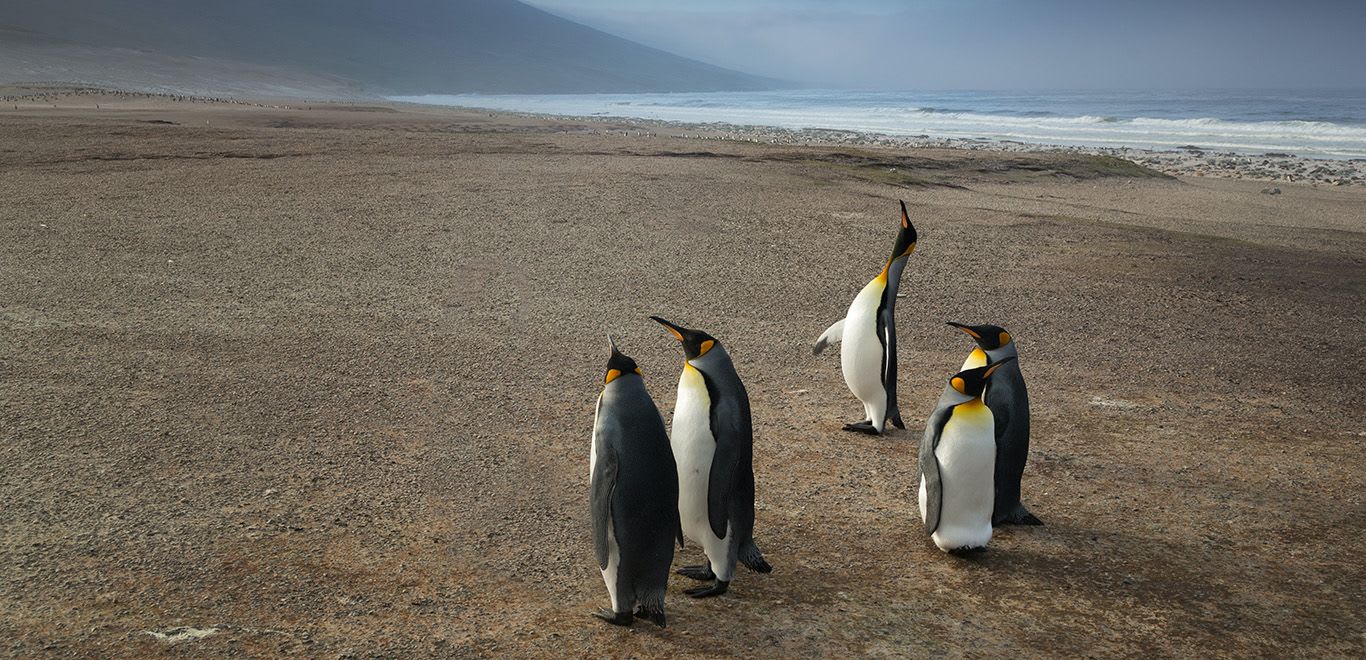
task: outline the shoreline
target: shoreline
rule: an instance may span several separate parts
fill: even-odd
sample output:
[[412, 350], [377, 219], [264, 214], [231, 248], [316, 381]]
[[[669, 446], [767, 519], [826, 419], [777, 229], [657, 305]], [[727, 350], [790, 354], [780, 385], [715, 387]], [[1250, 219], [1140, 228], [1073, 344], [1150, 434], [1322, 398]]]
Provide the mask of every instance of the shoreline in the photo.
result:
[[[610, 123], [635, 127], [684, 132], [658, 136], [676, 138], [734, 141], [791, 146], [833, 147], [849, 146], [896, 149], [930, 148], [1021, 153], [1067, 153], [1118, 157], [1172, 176], [1212, 177], [1280, 183], [1307, 183], [1313, 186], [1366, 186], [1366, 159], [1336, 159], [1307, 157], [1275, 152], [1252, 154], [1204, 149], [1192, 144], [1189, 148], [1169, 151], [1123, 147], [1096, 147], [1061, 145], [1008, 140], [938, 137], [927, 135], [905, 136], [851, 130], [816, 128], [792, 129], [773, 126], [737, 124], [722, 122], [699, 123], [639, 118], [615, 115], [570, 115], [500, 110], [477, 107], [433, 104], [387, 99], [387, 102], [405, 106], [454, 109], [523, 118]], [[1265, 190], [1275, 195], [1273, 186]]]
[[[723, 141], [785, 146], [848, 147], [895, 150], [930, 149], [1109, 156], [1123, 159], [1168, 175], [1321, 186], [1366, 186], [1366, 159], [1327, 159], [1272, 152], [1253, 154], [1203, 149], [1195, 145], [1178, 150], [1058, 145], [999, 139], [939, 137], [927, 135], [904, 136], [839, 129], [810, 128], [800, 129], [718, 122], [701, 123], [637, 118], [613, 115], [570, 115], [515, 111], [381, 99], [373, 101], [227, 97], [116, 89], [71, 83], [33, 82], [0, 85], [0, 111], [37, 109], [58, 108], [64, 99], [103, 97], [116, 101], [164, 101], [301, 111], [352, 106], [426, 109], [487, 114], [491, 116], [563, 122], [580, 122], [610, 125], [597, 133], [631, 135], [633, 129], [641, 130], [640, 136]], [[1280, 194], [1280, 189], [1268, 184], [1263, 193]]]

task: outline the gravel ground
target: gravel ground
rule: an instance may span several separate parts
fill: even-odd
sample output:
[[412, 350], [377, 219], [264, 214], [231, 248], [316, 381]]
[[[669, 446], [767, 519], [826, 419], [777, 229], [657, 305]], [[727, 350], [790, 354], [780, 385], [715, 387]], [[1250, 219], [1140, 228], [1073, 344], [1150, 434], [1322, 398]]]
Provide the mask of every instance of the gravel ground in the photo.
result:
[[[770, 655], [1362, 656], [1366, 651], [1364, 352], [1366, 188], [1288, 185], [1276, 196], [1246, 181], [1164, 178], [1112, 158], [931, 149], [877, 152], [599, 134], [601, 125], [417, 108], [275, 108], [113, 97], [98, 110], [80, 104], [0, 110], [0, 617], [0, 653], [16, 656], [269, 655], [287, 652], [326, 657], [457, 655]], [[640, 363], [661, 410], [671, 411], [681, 354], [649, 313], [710, 331], [728, 346], [753, 397], [758, 492], [756, 538], [776, 570], [766, 577], [742, 572], [726, 597], [692, 602], [670, 584], [668, 629], [606, 627], [587, 615], [607, 599], [592, 557], [586, 505], [588, 440], [609, 330]], [[1000, 529], [987, 554], [964, 560], [935, 551], [913, 511], [918, 434], [943, 384], [971, 347], [943, 321], [998, 322], [1015, 334], [1036, 410], [1024, 501], [1048, 526]], [[835, 356], [811, 357], [809, 346], [880, 266], [892, 244], [898, 198], [907, 200], [922, 240], [907, 269], [898, 310], [906, 431], [875, 439], [838, 430], [862, 410], [845, 389]], [[701, 552], [690, 544], [675, 561], [694, 563]]]

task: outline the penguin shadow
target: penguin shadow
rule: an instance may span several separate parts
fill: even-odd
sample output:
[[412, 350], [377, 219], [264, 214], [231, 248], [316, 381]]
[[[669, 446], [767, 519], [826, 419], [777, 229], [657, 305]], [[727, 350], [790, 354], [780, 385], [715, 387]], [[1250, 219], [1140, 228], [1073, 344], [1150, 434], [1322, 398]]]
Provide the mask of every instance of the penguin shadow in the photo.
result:
[[1220, 579], [1219, 569], [1212, 567], [1223, 553], [1199, 541], [1185, 542], [1113, 530], [1074, 525], [1058, 519], [1044, 526], [1009, 526], [998, 528], [986, 552], [948, 557], [964, 568], [982, 570], [1032, 584], [1038, 591], [1057, 591], [1061, 589], [1101, 601], [1130, 598], [1155, 604], [1185, 606], [1227, 598], [1230, 592], [1228, 582]]

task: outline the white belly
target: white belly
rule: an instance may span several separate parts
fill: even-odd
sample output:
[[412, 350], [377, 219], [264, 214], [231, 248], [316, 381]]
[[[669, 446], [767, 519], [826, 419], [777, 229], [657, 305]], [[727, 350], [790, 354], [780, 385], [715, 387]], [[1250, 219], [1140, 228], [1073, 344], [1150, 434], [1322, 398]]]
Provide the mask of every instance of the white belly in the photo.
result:
[[[945, 425], [935, 452], [939, 464], [942, 492], [942, 500], [939, 525], [932, 537], [938, 548], [947, 551], [962, 548], [984, 547], [992, 536], [991, 520], [994, 503], [994, 474], [996, 449], [992, 414], [979, 402], [958, 407], [972, 406], [967, 410], [957, 410]], [[922, 520], [925, 514], [923, 477], [920, 493]]]
[[708, 499], [710, 471], [716, 445], [710, 426], [710, 398], [701, 373], [694, 368], [686, 366], [680, 379], [677, 401], [672, 421], [670, 442], [674, 455], [679, 478], [679, 509], [681, 526], [685, 537], [703, 546], [714, 572], [723, 580], [729, 581], [733, 572], [733, 558], [728, 557], [729, 526], [725, 539], [717, 538], [710, 527]]
[[711, 535], [709, 530], [707, 497], [710, 471], [716, 444], [710, 428], [710, 399], [700, 372], [691, 367], [685, 367], [679, 383], [678, 397], [673, 417], [670, 440], [679, 476], [679, 505], [681, 521], [685, 536], [699, 542]]
[[[872, 281], [857, 295], [849, 309], [845, 322], [841, 347], [841, 359], [844, 378], [851, 392], [867, 405], [873, 402], [885, 402], [886, 396], [882, 381], [883, 346], [877, 334], [877, 313], [884, 287], [880, 278]], [[878, 424], [882, 420], [872, 420]]]

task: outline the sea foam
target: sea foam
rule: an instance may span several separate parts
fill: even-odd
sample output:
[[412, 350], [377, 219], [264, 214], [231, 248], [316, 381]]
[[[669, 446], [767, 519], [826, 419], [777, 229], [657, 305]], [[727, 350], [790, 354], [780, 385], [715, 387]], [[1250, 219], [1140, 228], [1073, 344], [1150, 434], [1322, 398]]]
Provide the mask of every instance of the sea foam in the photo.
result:
[[[623, 117], [694, 123], [716, 122], [797, 129], [831, 129], [895, 135], [929, 135], [934, 137], [1009, 140], [1048, 145], [1139, 148], [1164, 150], [1195, 146], [1207, 150], [1253, 153], [1273, 151], [1320, 158], [1366, 158], [1366, 117], [1353, 116], [1355, 97], [1330, 97], [1317, 105], [1296, 95], [1249, 96], [1212, 93], [1207, 97], [1185, 92], [1168, 100], [1154, 93], [1012, 93], [972, 92], [930, 93], [797, 90], [773, 92], [689, 94], [497, 95], [438, 95], [393, 97], [400, 101], [558, 115]], [[1349, 124], [1306, 119], [1328, 113], [1349, 115]], [[927, 98], [950, 103], [923, 103]], [[1267, 115], [1285, 119], [1256, 120]]]

